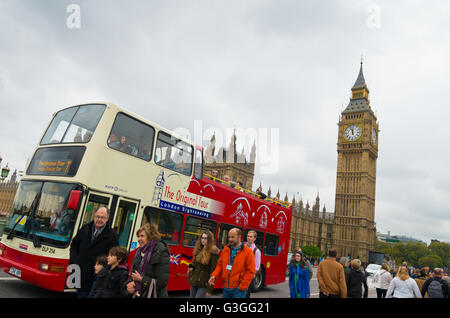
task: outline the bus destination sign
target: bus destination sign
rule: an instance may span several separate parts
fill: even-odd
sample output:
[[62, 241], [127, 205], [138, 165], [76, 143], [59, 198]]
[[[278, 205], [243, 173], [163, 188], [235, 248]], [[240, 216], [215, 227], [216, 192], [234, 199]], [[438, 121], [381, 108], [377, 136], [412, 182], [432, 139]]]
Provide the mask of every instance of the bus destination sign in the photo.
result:
[[72, 160], [60, 160], [50, 161], [46, 160], [48, 161], [39, 161], [39, 163], [37, 167], [37, 170], [42, 173], [50, 173], [53, 175], [57, 174], [58, 175], [67, 175], [69, 171], [69, 169], [72, 163]]

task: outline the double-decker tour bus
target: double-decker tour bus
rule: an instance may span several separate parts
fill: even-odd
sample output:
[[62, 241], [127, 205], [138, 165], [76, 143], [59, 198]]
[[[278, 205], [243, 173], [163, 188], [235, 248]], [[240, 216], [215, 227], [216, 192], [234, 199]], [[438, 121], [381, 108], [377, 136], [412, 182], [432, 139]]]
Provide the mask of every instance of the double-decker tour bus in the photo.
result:
[[149, 221], [155, 224], [170, 249], [170, 273], [168, 290], [188, 290], [187, 267], [192, 261], [193, 248], [203, 229], [208, 229], [215, 235], [216, 245], [221, 249], [227, 242], [227, 232], [234, 227], [242, 229], [244, 242], [249, 230], [254, 230], [258, 233], [256, 245], [262, 251], [261, 268], [256, 280], [257, 287], [284, 282], [285, 277], [292, 209], [288, 203], [260, 199], [252, 192], [203, 174], [203, 148], [157, 125], [111, 103], [100, 103], [74, 106], [60, 110], [53, 117], [28, 163], [18, 188], [0, 244], [0, 268], [11, 275], [49, 290], [60, 291], [73, 291], [66, 281], [69, 262], [71, 240], [83, 225], [93, 220], [94, 212], [101, 206], [107, 206], [111, 212], [108, 225], [118, 234], [120, 245], [130, 251], [129, 262], [138, 248], [136, 230]]

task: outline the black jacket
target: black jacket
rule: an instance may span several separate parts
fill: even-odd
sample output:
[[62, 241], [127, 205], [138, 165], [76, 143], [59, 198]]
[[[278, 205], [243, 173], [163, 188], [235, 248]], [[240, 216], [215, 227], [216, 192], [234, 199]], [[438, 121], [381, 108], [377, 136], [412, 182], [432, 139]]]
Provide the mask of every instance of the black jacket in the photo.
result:
[[103, 287], [103, 291], [100, 296], [100, 298], [123, 298], [128, 297], [128, 291], [127, 293], [126, 283], [129, 277], [128, 273], [128, 269], [126, 265], [125, 266], [121, 265], [122, 266], [116, 266], [112, 271], [111, 269], [105, 279]]
[[354, 270], [356, 269], [351, 268], [346, 275], [347, 291], [347, 297], [352, 298], [361, 298], [362, 296], [362, 287], [364, 284], [364, 298], [368, 298], [368, 291], [367, 280], [365, 274], [359, 270]]
[[106, 278], [109, 272], [108, 268], [104, 268], [96, 275], [95, 280], [92, 286], [92, 288], [88, 296], [88, 298], [100, 298], [103, 293]]
[[70, 249], [70, 264], [76, 264], [80, 266], [81, 272], [81, 286], [80, 291], [90, 291], [95, 277], [94, 268], [97, 257], [101, 255], [108, 255], [110, 249], [115, 246], [119, 245], [117, 235], [110, 227], [108, 222], [102, 232], [97, 236], [92, 243], [91, 240], [94, 229], [94, 222], [92, 221], [82, 227], [72, 241]]
[[[160, 241], [154, 248], [151, 255], [147, 269], [143, 276], [142, 284], [144, 292], [142, 297], [147, 297], [147, 293], [152, 279], [155, 279], [156, 283], [156, 290], [158, 298], [164, 298], [168, 297], [167, 289], [166, 287], [169, 279], [170, 267], [170, 251], [167, 245], [164, 241]], [[136, 254], [132, 261], [132, 266], [131, 273], [138, 270], [142, 257], [137, 249]], [[127, 283], [132, 281], [131, 277]]]

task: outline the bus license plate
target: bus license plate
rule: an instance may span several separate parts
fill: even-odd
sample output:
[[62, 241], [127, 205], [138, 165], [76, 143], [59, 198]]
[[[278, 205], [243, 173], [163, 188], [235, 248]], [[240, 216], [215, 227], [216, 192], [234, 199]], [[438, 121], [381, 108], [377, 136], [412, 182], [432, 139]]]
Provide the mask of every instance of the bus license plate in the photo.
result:
[[20, 278], [21, 276], [21, 270], [17, 269], [13, 267], [11, 267], [9, 271], [10, 274]]

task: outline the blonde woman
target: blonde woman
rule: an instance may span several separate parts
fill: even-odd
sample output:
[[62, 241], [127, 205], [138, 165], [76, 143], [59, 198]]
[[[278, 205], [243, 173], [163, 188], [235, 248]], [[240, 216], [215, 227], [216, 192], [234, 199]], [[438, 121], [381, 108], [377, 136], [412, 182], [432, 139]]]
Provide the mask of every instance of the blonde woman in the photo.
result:
[[377, 298], [386, 298], [387, 291], [392, 280], [392, 275], [390, 274], [390, 270], [389, 266], [385, 263], [383, 263], [380, 270], [379, 270], [374, 274], [374, 278], [373, 281], [375, 284], [377, 294]]
[[400, 267], [396, 276], [391, 282], [387, 291], [386, 298], [414, 298], [416, 295], [416, 298], [423, 298], [417, 284], [409, 275], [408, 270], [406, 266], [400, 266]]
[[188, 269], [188, 282], [191, 286], [190, 293], [191, 298], [203, 298], [206, 296], [211, 296], [213, 291], [213, 286], [209, 285], [208, 281], [217, 264], [219, 256], [219, 249], [214, 244], [214, 236], [210, 230], [204, 230], [201, 235], [195, 246], [193, 254], [193, 260]]

